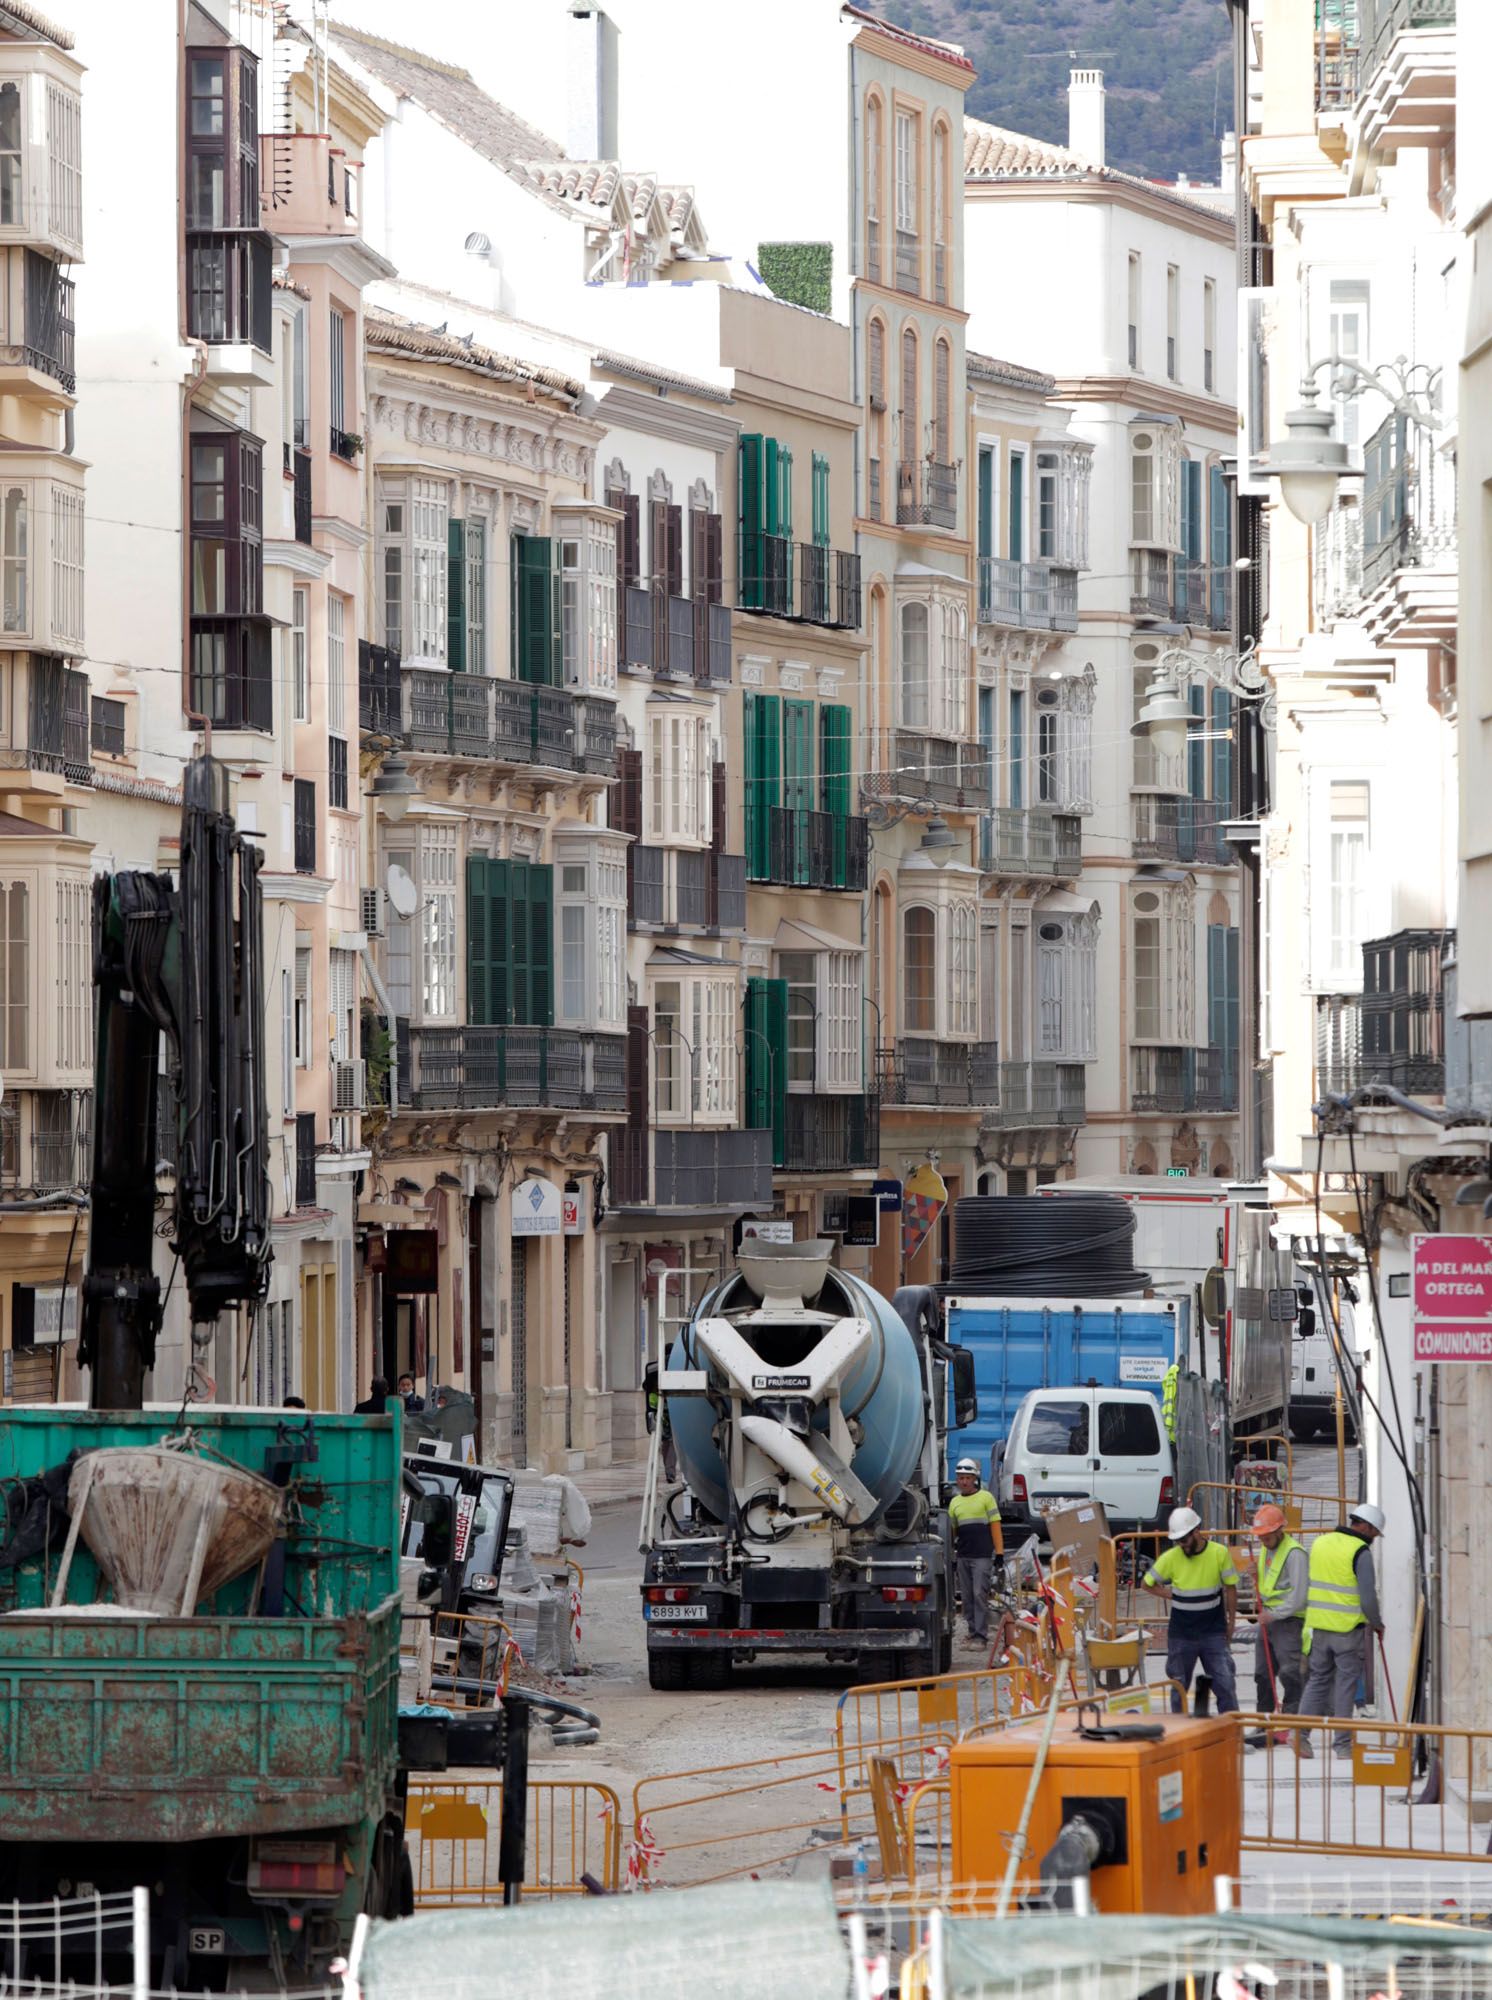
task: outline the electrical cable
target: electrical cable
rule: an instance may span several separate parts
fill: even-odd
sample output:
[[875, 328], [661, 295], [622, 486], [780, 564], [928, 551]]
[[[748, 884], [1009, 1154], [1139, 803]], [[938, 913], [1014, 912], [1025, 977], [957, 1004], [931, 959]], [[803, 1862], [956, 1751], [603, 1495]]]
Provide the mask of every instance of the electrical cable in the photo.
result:
[[1060, 1196], [964, 1196], [954, 1204], [955, 1252], [952, 1277], [938, 1288], [944, 1296], [971, 1288], [992, 1295], [1116, 1297], [1138, 1295], [1151, 1283], [1149, 1273], [1134, 1268], [1132, 1247], [1137, 1221], [1131, 1205], [1115, 1194]]

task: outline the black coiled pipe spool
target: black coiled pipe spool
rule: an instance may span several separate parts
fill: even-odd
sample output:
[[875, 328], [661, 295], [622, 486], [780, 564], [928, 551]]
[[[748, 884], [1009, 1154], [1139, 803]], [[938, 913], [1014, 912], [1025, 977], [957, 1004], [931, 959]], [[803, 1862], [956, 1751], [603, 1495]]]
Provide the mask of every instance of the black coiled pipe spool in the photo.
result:
[[967, 1196], [954, 1203], [954, 1261], [951, 1281], [941, 1288], [946, 1293], [1038, 1297], [1118, 1297], [1142, 1294], [1152, 1282], [1148, 1273], [1134, 1268], [1132, 1244], [1137, 1223], [1131, 1206], [1119, 1196], [1097, 1193], [1066, 1196]]

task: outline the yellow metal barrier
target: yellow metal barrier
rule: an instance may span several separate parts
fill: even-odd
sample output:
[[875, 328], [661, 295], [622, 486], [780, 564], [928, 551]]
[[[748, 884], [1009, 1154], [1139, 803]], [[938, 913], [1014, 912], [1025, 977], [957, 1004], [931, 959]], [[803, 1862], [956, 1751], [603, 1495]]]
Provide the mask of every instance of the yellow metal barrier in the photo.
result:
[[899, 1781], [914, 1784], [934, 1774], [945, 1746], [979, 1720], [1016, 1719], [1030, 1711], [1029, 1678], [1023, 1666], [1004, 1666], [959, 1672], [922, 1681], [873, 1684], [851, 1687], [841, 1694], [833, 1723], [841, 1789], [848, 1792], [865, 1785], [867, 1760], [873, 1755], [891, 1755], [896, 1759]]
[[[1343, 1523], [1354, 1500], [1342, 1495], [1312, 1493], [1286, 1489], [1265, 1496], [1283, 1509], [1291, 1533], [1313, 1535], [1336, 1528]], [[1261, 1498], [1257, 1490], [1221, 1482], [1202, 1481], [1195, 1483], [1188, 1493], [1188, 1503], [1207, 1520], [1212, 1519], [1212, 1496], [1217, 1496], [1216, 1511], [1220, 1528], [1246, 1530], [1255, 1508], [1246, 1502]]]
[[[1241, 1730], [1262, 1730], [1286, 1740], [1247, 1757], [1245, 1776], [1243, 1845], [1246, 1849], [1489, 1863], [1487, 1826], [1475, 1820], [1468, 1800], [1486, 1791], [1492, 1778], [1492, 1731], [1355, 1719], [1351, 1721], [1285, 1715], [1241, 1717]], [[1347, 1737], [1351, 1757], [1335, 1756], [1333, 1738]], [[1298, 1744], [1308, 1744], [1313, 1753], [1308, 1759], [1296, 1753]]]
[[[500, 1901], [498, 1870], [502, 1783], [494, 1780], [451, 1785], [412, 1782], [406, 1805], [406, 1831], [417, 1909], [452, 1908]], [[605, 1890], [618, 1890], [621, 1877], [622, 1819], [620, 1802], [613, 1788], [596, 1782], [529, 1778], [524, 1896], [541, 1899], [588, 1893], [581, 1877], [588, 1874]]]
[[440, 1706], [459, 1709], [492, 1707], [506, 1691], [508, 1673], [513, 1659], [522, 1657], [511, 1632], [502, 1620], [485, 1615], [437, 1612], [432, 1619], [432, 1690], [426, 1698]]

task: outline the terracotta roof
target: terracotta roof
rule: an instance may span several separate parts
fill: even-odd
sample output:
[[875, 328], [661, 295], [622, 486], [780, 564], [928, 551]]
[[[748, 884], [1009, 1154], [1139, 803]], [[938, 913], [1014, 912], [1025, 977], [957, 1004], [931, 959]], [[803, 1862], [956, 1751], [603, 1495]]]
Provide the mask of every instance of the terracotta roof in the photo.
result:
[[23, 32], [28, 30], [65, 50], [74, 49], [75, 39], [71, 32], [55, 23], [29, 0], [4, 0], [0, 7], [0, 27], [15, 23]]
[[845, 15], [864, 21], [889, 37], [907, 46], [919, 48], [968, 71], [973, 75], [974, 65], [960, 45], [942, 42], [914, 33], [853, 4], [845, 4], [841, 10]]
[[650, 361], [602, 349], [593, 356], [595, 365], [604, 372], [666, 388], [673, 388], [702, 399], [728, 404], [733, 400], [730, 389], [721, 384], [690, 376]]
[[516, 161], [562, 158], [562, 146], [487, 94], [475, 81], [469, 71], [367, 31], [334, 20], [329, 27], [334, 40], [342, 42], [361, 65], [391, 89], [418, 102], [437, 121], [451, 128], [485, 157], [507, 169]]
[[449, 334], [444, 328], [431, 328], [374, 306], [365, 310], [365, 336], [368, 350], [441, 362], [468, 369], [494, 380], [535, 386], [577, 405], [584, 391], [581, 383], [560, 371], [494, 352], [469, 338]]
[[972, 381], [983, 381], [1033, 390], [1043, 394], [1051, 394], [1055, 387], [1055, 378], [1043, 372], [968, 350], [966, 354], [967, 376]]
[[964, 160], [966, 180], [1091, 179], [1138, 188], [1191, 212], [1219, 213], [1215, 204], [1199, 199], [1199, 191], [1183, 189], [1094, 162], [1062, 146], [967, 117], [964, 121]]
[[49, 838], [59, 838], [60, 829], [0, 810], [0, 839], [21, 836], [41, 836]]
[[286, 292], [306, 301], [310, 301], [312, 296], [310, 291], [284, 273], [275, 272], [272, 281], [274, 290]]

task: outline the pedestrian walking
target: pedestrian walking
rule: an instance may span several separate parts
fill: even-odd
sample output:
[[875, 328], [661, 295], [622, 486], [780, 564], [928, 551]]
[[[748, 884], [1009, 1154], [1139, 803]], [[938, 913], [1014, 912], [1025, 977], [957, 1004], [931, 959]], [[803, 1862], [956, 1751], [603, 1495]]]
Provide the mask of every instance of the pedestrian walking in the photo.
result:
[[[1351, 1508], [1346, 1525], [1317, 1537], [1311, 1547], [1303, 1644], [1309, 1671], [1298, 1712], [1311, 1717], [1351, 1719], [1357, 1686], [1366, 1673], [1368, 1634], [1381, 1638], [1383, 1631], [1371, 1548], [1387, 1524], [1382, 1510], [1370, 1501]], [[1344, 1759], [1351, 1756], [1351, 1732], [1335, 1732], [1334, 1755]], [[1305, 1732], [1297, 1732], [1297, 1752], [1304, 1756], [1314, 1755]]]
[[948, 1515], [954, 1529], [956, 1578], [970, 1644], [985, 1644], [988, 1639], [989, 1593], [993, 1562], [997, 1552], [1003, 1555], [1003, 1536], [998, 1505], [993, 1495], [982, 1485], [979, 1466], [973, 1458], [963, 1458], [955, 1466], [956, 1493], [948, 1503]]
[[1185, 1505], [1171, 1512], [1166, 1533], [1171, 1544], [1146, 1571], [1143, 1586], [1161, 1592], [1169, 1603], [1166, 1674], [1173, 1683], [1170, 1706], [1175, 1713], [1185, 1712], [1185, 1692], [1198, 1665], [1211, 1683], [1219, 1715], [1238, 1711], [1235, 1672], [1230, 1650], [1236, 1619], [1238, 1576], [1227, 1548], [1210, 1540], [1198, 1514]]
[[369, 1397], [354, 1404], [354, 1414], [381, 1414], [385, 1413], [390, 1392], [387, 1378], [376, 1374], [371, 1380]]
[[[1298, 1713], [1304, 1681], [1303, 1624], [1307, 1603], [1309, 1565], [1304, 1545], [1289, 1532], [1282, 1508], [1267, 1502], [1259, 1507], [1250, 1527], [1262, 1545], [1256, 1569], [1258, 1625], [1255, 1641], [1255, 1708], [1265, 1715]], [[1250, 1748], [1265, 1748], [1271, 1739], [1267, 1726], [1244, 1737]], [[1273, 1740], [1285, 1744], [1290, 1732], [1277, 1732]]]

